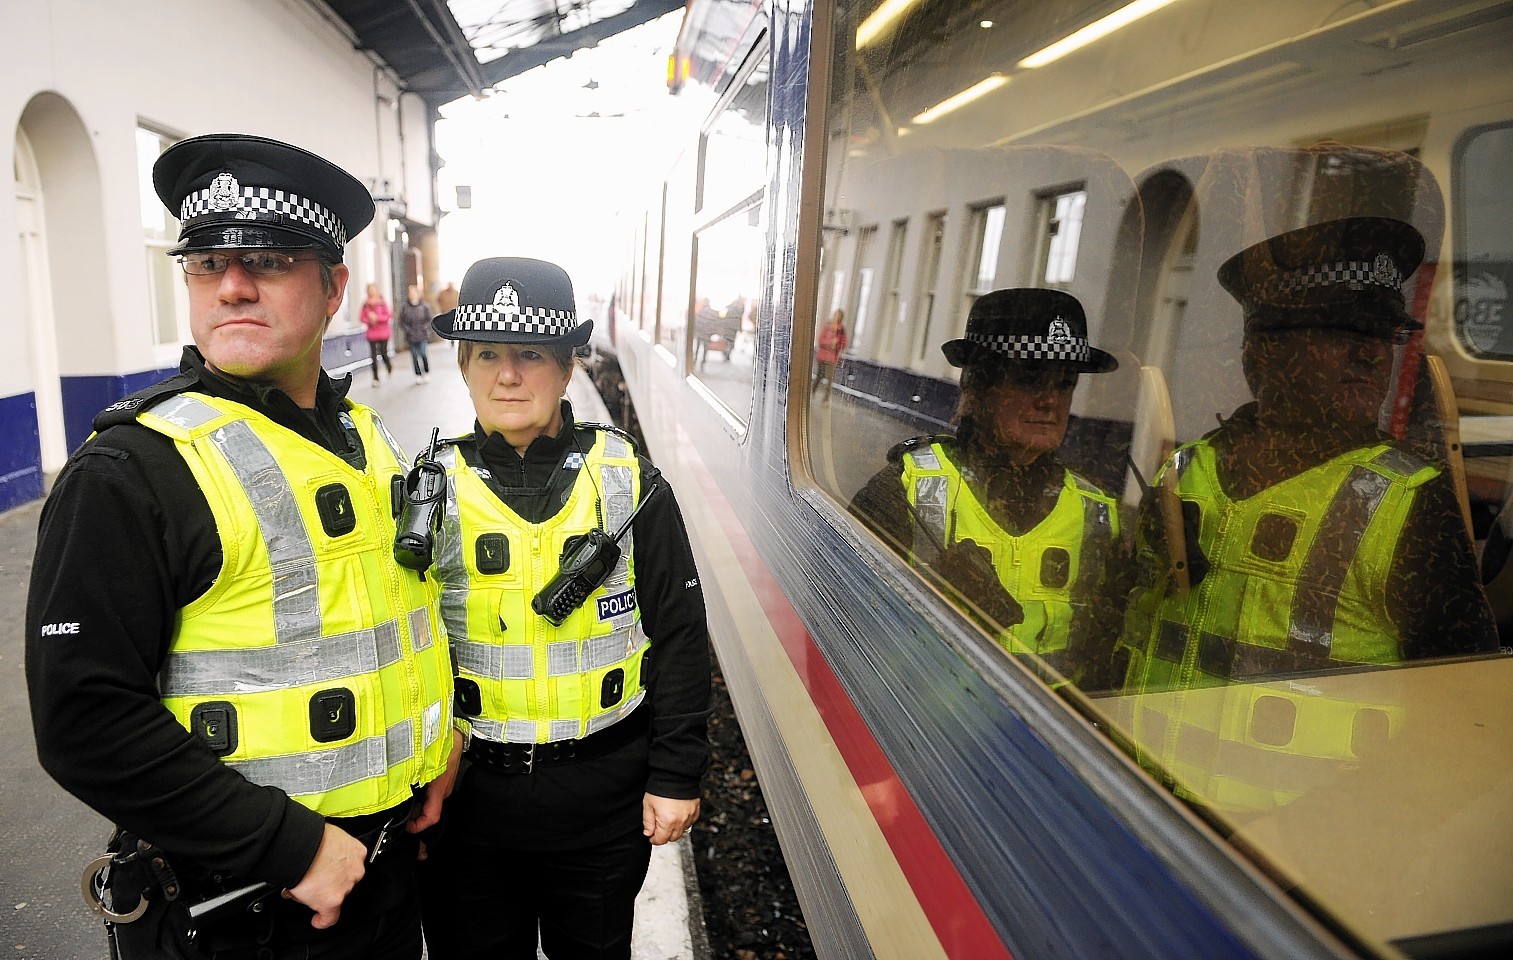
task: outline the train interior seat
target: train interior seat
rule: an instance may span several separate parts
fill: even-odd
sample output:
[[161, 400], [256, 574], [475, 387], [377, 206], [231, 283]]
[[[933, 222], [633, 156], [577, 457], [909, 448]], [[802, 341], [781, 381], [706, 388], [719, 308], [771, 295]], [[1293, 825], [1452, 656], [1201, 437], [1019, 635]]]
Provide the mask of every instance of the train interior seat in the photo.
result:
[[1157, 471], [1176, 445], [1174, 419], [1165, 376], [1160, 368], [1152, 365], [1142, 365], [1140, 369], [1129, 458], [1130, 463], [1122, 498], [1123, 502], [1132, 507], [1138, 505], [1146, 486], [1153, 482]]
[[[1469, 495], [1469, 487], [1460, 437], [1460, 421], [1453, 388], [1446, 364], [1439, 355], [1425, 354], [1405, 440], [1420, 453], [1445, 466], [1453, 477], [1462, 516], [1473, 544], [1476, 540]], [[1504, 647], [1513, 644], [1513, 494], [1501, 506], [1480, 549], [1480, 574]]]
[[1513, 520], [1513, 495], [1503, 505], [1488, 534], [1481, 556], [1481, 574], [1484, 587], [1495, 617], [1503, 647], [1513, 646], [1513, 561]]
[[1460, 418], [1448, 369], [1442, 358], [1434, 354], [1423, 354], [1403, 440], [1421, 455], [1445, 467], [1453, 478], [1458, 502], [1469, 536], [1474, 544], [1476, 538], [1472, 521], [1467, 477], [1460, 437]]

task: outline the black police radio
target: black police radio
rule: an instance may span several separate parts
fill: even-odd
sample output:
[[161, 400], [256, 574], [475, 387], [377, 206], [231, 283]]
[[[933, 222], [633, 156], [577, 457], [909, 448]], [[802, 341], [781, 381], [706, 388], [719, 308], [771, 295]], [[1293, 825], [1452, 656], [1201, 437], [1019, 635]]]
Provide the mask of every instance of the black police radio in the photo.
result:
[[428, 448], [417, 460], [413, 468], [403, 480], [402, 489], [396, 476], [396, 496], [399, 516], [393, 550], [395, 559], [400, 565], [423, 573], [432, 563], [435, 540], [442, 521], [446, 486], [446, 470], [434, 459], [439, 435], [439, 427], [434, 430]]
[[619, 543], [640, 511], [658, 490], [660, 485], [653, 483], [635, 509], [613, 536], [598, 528], [569, 538], [565, 543], [557, 575], [532, 598], [532, 609], [556, 626], [560, 626], [570, 614], [582, 604], [593, 590], [603, 584], [613, 570], [621, 555]]

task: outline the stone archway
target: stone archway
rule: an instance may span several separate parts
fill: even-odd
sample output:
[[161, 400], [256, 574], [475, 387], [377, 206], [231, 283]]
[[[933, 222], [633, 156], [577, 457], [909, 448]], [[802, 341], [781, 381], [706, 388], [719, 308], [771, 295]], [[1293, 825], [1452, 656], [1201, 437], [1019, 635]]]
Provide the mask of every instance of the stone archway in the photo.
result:
[[35, 425], [40, 469], [45, 473], [56, 472], [67, 457], [51, 293], [51, 278], [46, 243], [46, 222], [42, 184], [36, 158], [26, 131], [18, 128], [14, 146], [15, 193], [19, 244], [22, 315], [19, 319], [25, 326], [29, 348], [27, 356], [35, 406]]
[[[36, 182], [28, 188], [36, 219], [35, 249], [30, 278], [33, 382], [38, 395], [39, 426], [48, 431], [40, 437], [43, 471], [54, 472], [65, 455], [87, 437], [94, 414], [99, 410], [97, 382], [117, 376], [119, 364], [112, 310], [108, 295], [102, 180], [93, 140], [73, 105], [57, 93], [46, 92], [35, 95], [22, 113], [16, 139], [18, 157], [24, 143]], [[48, 412], [49, 395], [56, 396], [60, 407]]]

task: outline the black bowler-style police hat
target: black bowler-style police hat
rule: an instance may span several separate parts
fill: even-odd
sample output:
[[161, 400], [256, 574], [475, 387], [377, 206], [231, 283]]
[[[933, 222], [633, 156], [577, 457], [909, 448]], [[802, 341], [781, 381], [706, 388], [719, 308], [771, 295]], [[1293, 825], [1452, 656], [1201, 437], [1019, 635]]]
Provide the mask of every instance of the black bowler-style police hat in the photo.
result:
[[1311, 328], [1343, 329], [1379, 336], [1423, 326], [1406, 311], [1402, 286], [1424, 259], [1425, 241], [1417, 229], [1403, 221], [1382, 217], [1350, 217], [1320, 223], [1279, 234], [1239, 252], [1219, 266], [1218, 281], [1242, 306], [1247, 331]]
[[277, 140], [241, 134], [213, 134], [181, 140], [163, 152], [153, 166], [153, 184], [160, 199], [180, 221], [179, 243], [168, 253], [177, 254], [193, 250], [249, 248], [317, 249], [340, 262], [346, 242], [372, 222], [375, 206], [365, 186], [345, 171], [313, 153]]
[[565, 271], [555, 264], [528, 258], [501, 257], [479, 260], [469, 267], [463, 278], [457, 307], [432, 319], [433, 330], [446, 339], [518, 344], [580, 346], [587, 342], [593, 328], [591, 319], [578, 323], [571, 281]]
[[1087, 323], [1082, 306], [1076, 298], [1059, 290], [1021, 288], [992, 291], [978, 298], [970, 310], [964, 337], [943, 343], [942, 350], [948, 362], [959, 368], [986, 361], [1054, 362], [1092, 373], [1110, 372], [1118, 367], [1115, 356], [1090, 346], [1087, 336]]

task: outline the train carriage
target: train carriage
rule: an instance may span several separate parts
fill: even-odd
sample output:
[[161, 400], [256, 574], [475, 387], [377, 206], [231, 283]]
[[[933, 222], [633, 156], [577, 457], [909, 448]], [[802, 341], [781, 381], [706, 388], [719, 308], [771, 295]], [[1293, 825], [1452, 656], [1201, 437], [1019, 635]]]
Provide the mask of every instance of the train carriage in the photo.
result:
[[[825, 958], [1503, 956], [1513, 944], [1513, 830], [1506, 825], [1513, 740], [1513, 661], [1499, 654], [1406, 662], [1170, 692], [1080, 688], [1032, 657], [1010, 655], [958, 599], [850, 504], [899, 440], [951, 430], [961, 389], [940, 345], [962, 334], [972, 302], [994, 288], [1039, 287], [1068, 291], [1086, 308], [1090, 340], [1119, 357], [1120, 370], [1079, 387], [1062, 457], [1135, 513], [1163, 460], [1247, 400], [1240, 308], [1217, 283], [1217, 267], [1242, 248], [1285, 230], [1349, 215], [1393, 216], [1424, 236], [1427, 254], [1403, 292], [1424, 330], [1397, 345], [1380, 427], [1451, 478], [1498, 617], [1513, 609], [1505, 567], [1513, 428], [1513, 325], [1504, 308], [1513, 266], [1513, 4], [1483, 0], [1345, 2], [1209, 0], [778, 3], [692, 0], [668, 74], [688, 121], [660, 181], [640, 186], [599, 382], [623, 385], [651, 455], [676, 479], [704, 575], [715, 645], [819, 954]], [[1286, 762], [1266, 766], [1266, 803], [1238, 811], [1158, 761], [1143, 714], [1267, 700], [1379, 703], [1383, 735], [1292, 782]], [[832, 393], [811, 392], [817, 326], [839, 309], [850, 332]], [[726, 349], [712, 355], [698, 343], [717, 316]], [[1392, 186], [1378, 189], [1372, 157], [1391, 158]]]

